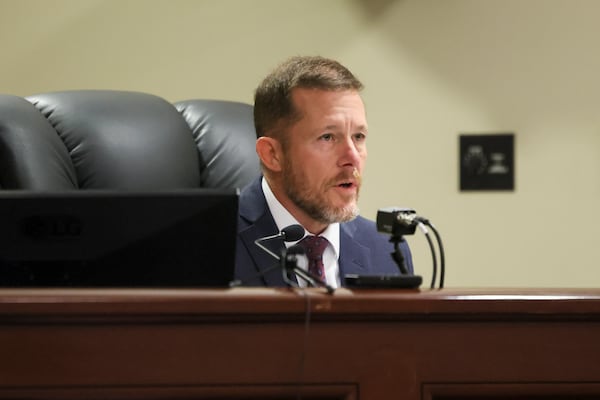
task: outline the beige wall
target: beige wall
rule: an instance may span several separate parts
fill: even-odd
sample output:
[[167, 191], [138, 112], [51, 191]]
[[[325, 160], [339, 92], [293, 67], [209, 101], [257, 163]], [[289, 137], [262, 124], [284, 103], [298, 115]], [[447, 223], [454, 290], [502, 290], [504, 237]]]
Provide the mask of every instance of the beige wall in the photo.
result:
[[[320, 54], [341, 60], [363, 80], [371, 130], [369, 141], [370, 160], [361, 201], [362, 214], [373, 219], [378, 208], [392, 205], [413, 207], [433, 221], [443, 234], [447, 251], [447, 286], [598, 286], [600, 270], [596, 257], [600, 228], [600, 29], [600, 1], [592, 0], [160, 0], [0, 0], [0, 92], [24, 95], [55, 90], [90, 88], [147, 91], [175, 101], [190, 98], [219, 98], [251, 102], [254, 86], [271, 67], [291, 54]], [[459, 193], [457, 176], [458, 132], [507, 132], [516, 132], [516, 191], [508, 193]], [[418, 271], [429, 280], [430, 259], [423, 235], [410, 236]]]

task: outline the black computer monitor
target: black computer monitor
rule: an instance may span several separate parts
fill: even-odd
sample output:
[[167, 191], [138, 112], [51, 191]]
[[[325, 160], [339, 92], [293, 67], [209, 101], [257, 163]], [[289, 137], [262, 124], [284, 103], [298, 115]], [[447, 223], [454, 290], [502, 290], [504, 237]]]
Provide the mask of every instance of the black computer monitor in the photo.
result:
[[5, 287], [225, 287], [233, 278], [234, 271], [238, 196], [237, 190], [190, 189], [186, 190], [148, 193], [84, 190], [57, 193], [14, 191], [0, 191], [0, 286]]

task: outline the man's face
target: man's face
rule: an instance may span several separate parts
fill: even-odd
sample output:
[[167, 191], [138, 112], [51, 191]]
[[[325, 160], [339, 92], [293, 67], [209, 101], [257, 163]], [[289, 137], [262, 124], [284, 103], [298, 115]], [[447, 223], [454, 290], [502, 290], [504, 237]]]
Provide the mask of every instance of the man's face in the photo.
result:
[[315, 89], [293, 89], [292, 99], [302, 118], [284, 132], [288, 139], [284, 154], [282, 177], [283, 188], [287, 196], [298, 210], [313, 220], [323, 224], [349, 221], [358, 215], [357, 201], [361, 184], [360, 180], [367, 155], [366, 143], [367, 127], [364, 105], [357, 91], [327, 91]]

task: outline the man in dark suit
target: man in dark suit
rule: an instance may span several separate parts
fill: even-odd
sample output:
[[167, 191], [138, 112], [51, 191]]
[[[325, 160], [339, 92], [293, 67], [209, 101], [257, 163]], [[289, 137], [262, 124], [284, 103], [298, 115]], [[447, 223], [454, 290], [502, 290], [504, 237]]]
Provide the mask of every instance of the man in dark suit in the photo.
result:
[[[394, 250], [388, 236], [378, 233], [374, 222], [359, 216], [357, 204], [367, 154], [366, 143], [368, 132], [365, 110], [360, 94], [363, 85], [350, 71], [336, 61], [319, 57], [293, 57], [276, 68], [258, 87], [255, 94], [254, 119], [257, 133], [256, 150], [261, 162], [262, 176], [243, 189], [240, 196], [236, 264], [236, 277], [243, 285], [258, 286], [286, 286], [281, 269], [272, 267], [277, 263], [274, 257], [255, 245], [255, 239], [276, 234], [289, 225], [301, 224], [309, 236], [318, 236], [325, 244], [324, 254], [319, 258], [321, 278], [333, 287], [343, 286], [345, 274], [375, 275], [380, 274], [399, 274], [399, 269], [391, 255]], [[280, 254], [286, 244], [281, 238], [263, 243], [275, 254]], [[409, 248], [403, 241], [400, 245], [408, 271], [413, 271]], [[310, 263], [300, 257], [299, 266], [308, 269]], [[307, 284], [299, 279], [300, 286]]]

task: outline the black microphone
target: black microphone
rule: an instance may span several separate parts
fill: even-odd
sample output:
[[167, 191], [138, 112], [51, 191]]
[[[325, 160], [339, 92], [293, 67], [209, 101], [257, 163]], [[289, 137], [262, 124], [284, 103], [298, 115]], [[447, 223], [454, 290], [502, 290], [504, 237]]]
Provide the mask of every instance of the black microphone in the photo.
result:
[[437, 260], [434, 246], [426, 226], [430, 228], [433, 232], [437, 241], [441, 264], [439, 287], [443, 289], [445, 270], [445, 257], [444, 250], [440, 234], [432, 223], [427, 218], [417, 215], [414, 209], [408, 208], [389, 207], [378, 210], [377, 219], [377, 228], [380, 232], [387, 233], [391, 235], [390, 241], [394, 242], [396, 249], [392, 256], [399, 266], [402, 273], [407, 274], [402, 255], [398, 248], [398, 243], [404, 240], [401, 236], [414, 234], [417, 227], [423, 232], [428, 242], [432, 256], [433, 266], [431, 288], [434, 288], [437, 275]]
[[415, 233], [416, 228], [419, 224], [418, 217], [414, 209], [408, 208], [389, 207], [378, 210], [376, 223], [377, 231], [391, 235], [390, 241], [394, 246], [394, 251], [390, 255], [397, 265], [400, 271], [400, 275], [345, 275], [344, 280], [346, 286], [353, 287], [378, 288], [418, 288], [422, 282], [422, 276], [410, 274], [407, 268], [404, 257], [400, 248], [400, 243], [405, 242], [404, 235], [411, 235]]
[[378, 231], [381, 232], [390, 234], [394, 236], [410, 235], [414, 234], [417, 226], [417, 215], [414, 209], [409, 208], [387, 207], [378, 210], [376, 222]]
[[[305, 231], [301, 225], [297, 224], [293, 224], [283, 228], [279, 233], [259, 238], [253, 243], [277, 260], [280, 261], [280, 256], [276, 254], [264, 246], [262, 242], [279, 238], [282, 238], [286, 242], [290, 242], [297, 241], [303, 238]], [[261, 271], [256, 275], [252, 279], [261, 277], [273, 270], [281, 268], [280, 263]], [[243, 283], [239, 278], [228, 283], [230, 287], [235, 287], [239, 286]]]
[[277, 260], [281, 260], [279, 256], [261, 244], [262, 242], [274, 239], [281, 238], [286, 242], [290, 242], [297, 241], [303, 238], [305, 233], [305, 229], [301, 225], [297, 224], [293, 224], [284, 228], [277, 234], [264, 237], [258, 239], [253, 243], [269, 254]]

